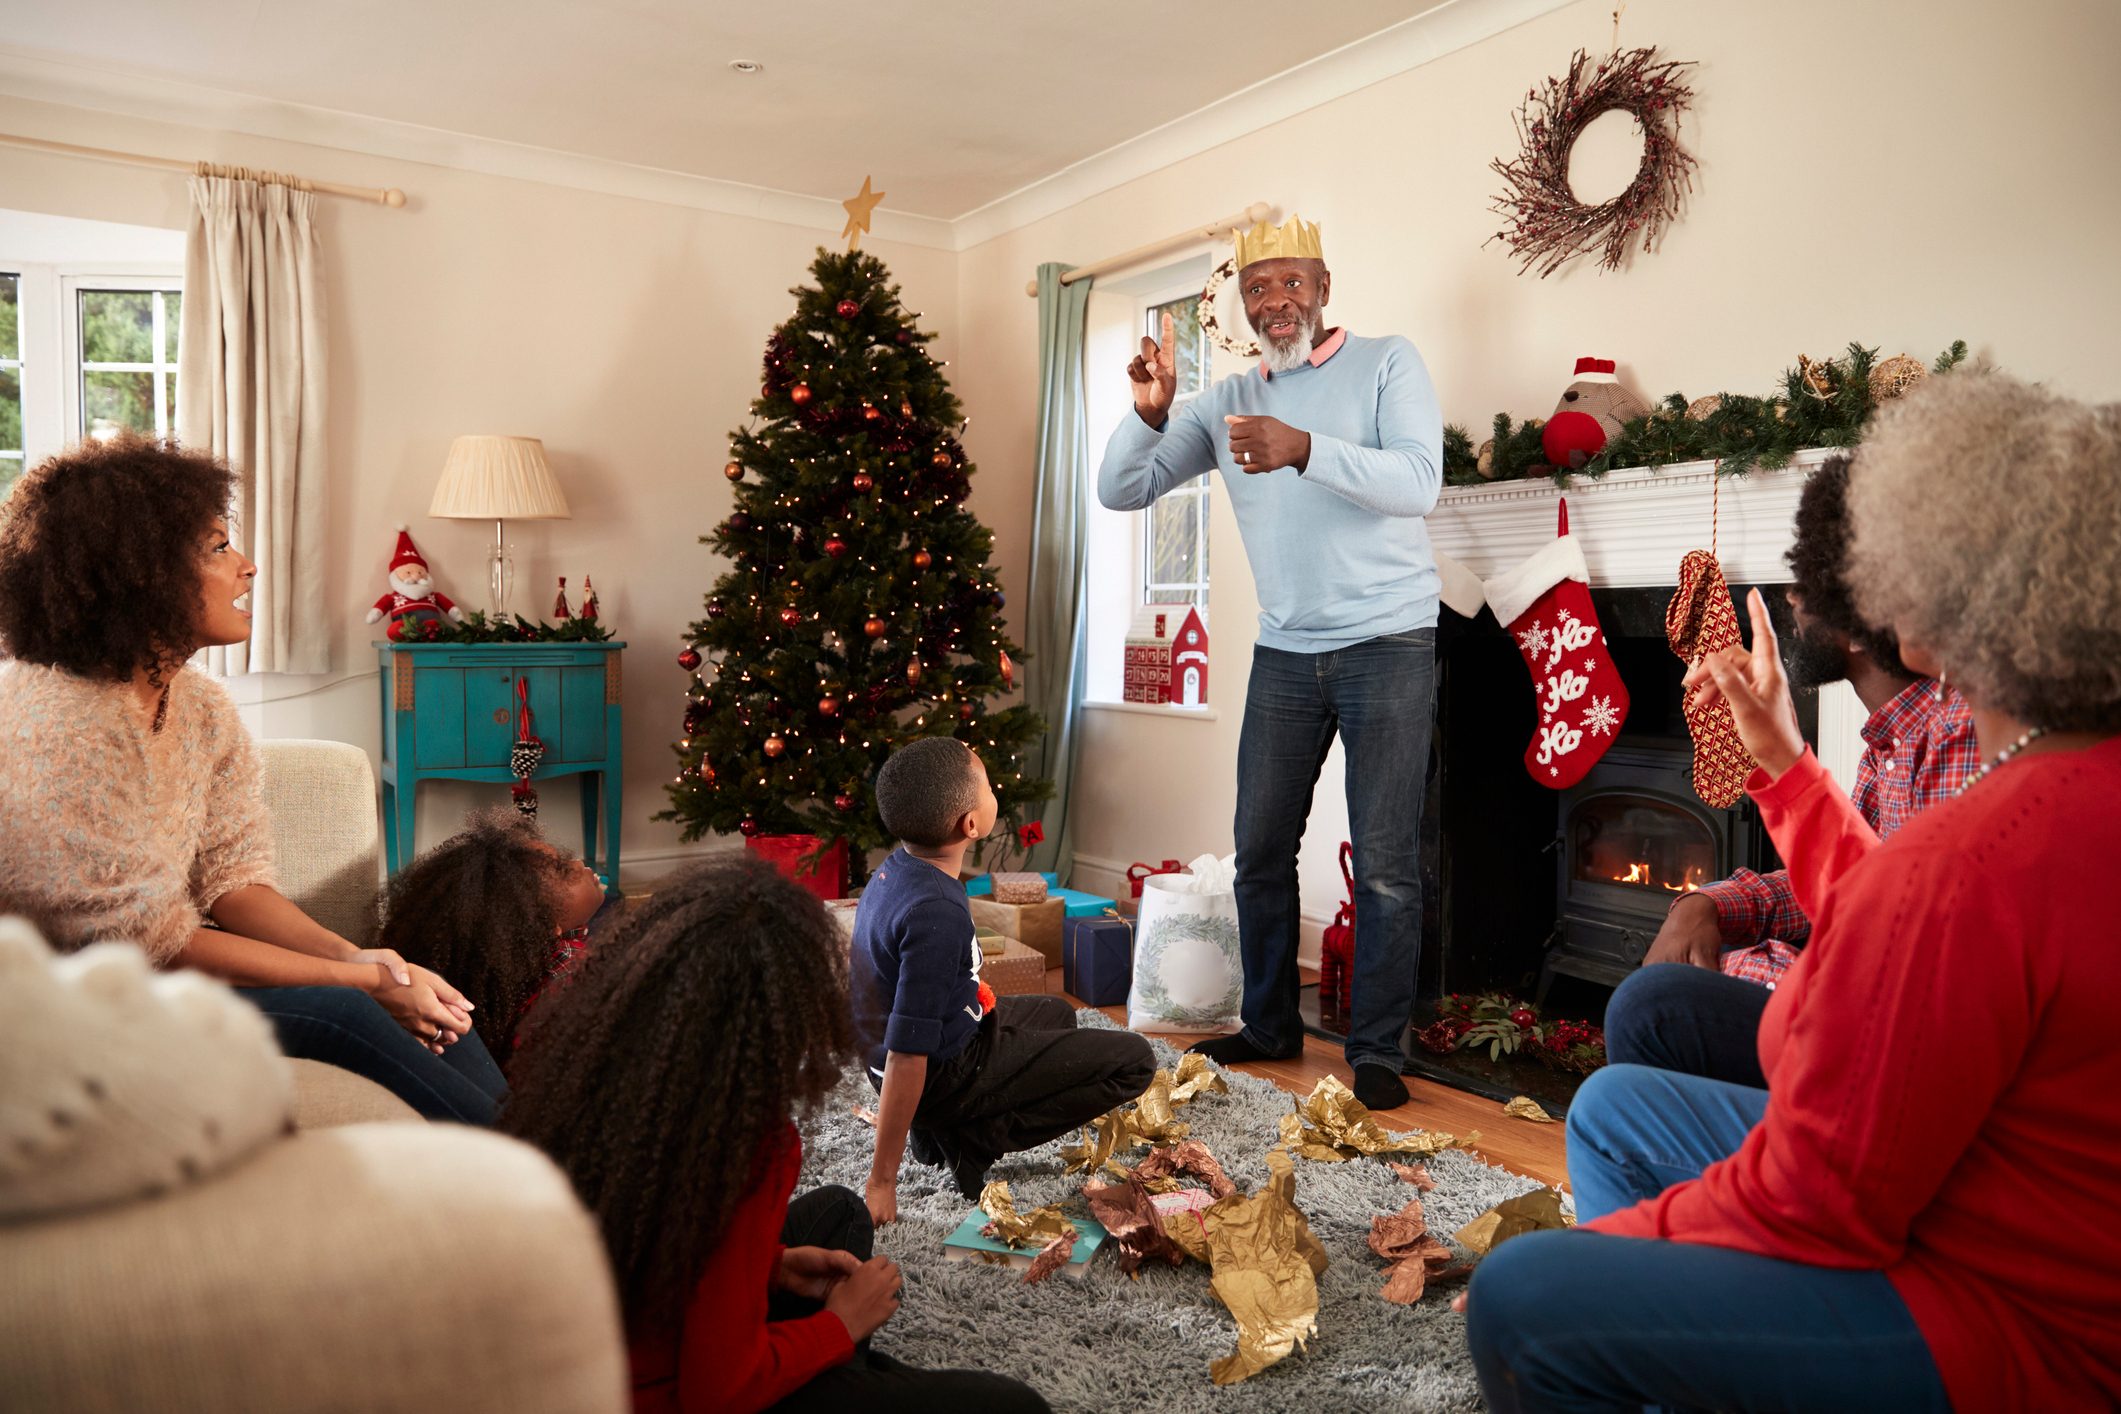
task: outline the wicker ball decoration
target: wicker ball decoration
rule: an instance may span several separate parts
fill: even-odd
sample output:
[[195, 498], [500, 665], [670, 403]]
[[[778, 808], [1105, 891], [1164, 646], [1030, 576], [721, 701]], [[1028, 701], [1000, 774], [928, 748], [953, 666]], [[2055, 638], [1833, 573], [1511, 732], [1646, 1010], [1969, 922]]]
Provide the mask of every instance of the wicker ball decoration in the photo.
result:
[[1219, 307], [1225, 288], [1236, 277], [1237, 269], [1234, 255], [1224, 259], [1211, 274], [1203, 290], [1199, 307], [1199, 326], [1216, 348], [1240, 358], [1253, 359], [1260, 357], [1262, 349], [1249, 330], [1241, 325], [1234, 330], [1226, 326]]
[[[1618, 270], [1633, 246], [1651, 252], [1667, 224], [1677, 218], [1697, 161], [1678, 142], [1677, 119], [1693, 101], [1686, 62], [1661, 60], [1653, 47], [1617, 51], [1593, 64], [1584, 50], [1575, 53], [1566, 74], [1529, 91], [1516, 116], [1521, 148], [1515, 157], [1490, 163], [1505, 185], [1490, 207], [1505, 220], [1493, 238], [1505, 242], [1524, 274], [1536, 268], [1543, 279], [1579, 255], [1594, 254], [1599, 268]], [[1635, 177], [1622, 193], [1594, 207], [1578, 201], [1569, 183], [1570, 156], [1577, 140], [1592, 121], [1610, 111], [1625, 111], [1635, 118], [1644, 138], [1643, 158]]]
[[1481, 442], [1476, 455], [1476, 471], [1484, 478], [1491, 479], [1495, 476], [1494, 457], [1494, 442], [1492, 438]]
[[1873, 402], [1883, 402], [1899, 397], [1921, 383], [1928, 375], [1929, 371], [1921, 361], [1905, 354], [1899, 354], [1874, 363], [1869, 375], [1869, 388]]
[[1720, 409], [1723, 400], [1721, 394], [1712, 394], [1694, 399], [1686, 406], [1685, 415], [1688, 420], [1698, 422], [1706, 420]]

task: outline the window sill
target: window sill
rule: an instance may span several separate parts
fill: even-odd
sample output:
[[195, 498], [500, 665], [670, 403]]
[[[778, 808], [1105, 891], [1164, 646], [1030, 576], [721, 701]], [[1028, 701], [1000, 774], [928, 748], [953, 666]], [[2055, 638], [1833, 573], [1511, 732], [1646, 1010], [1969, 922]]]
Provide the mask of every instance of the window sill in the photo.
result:
[[1133, 702], [1086, 701], [1082, 704], [1083, 710], [1135, 714], [1180, 721], [1199, 721], [1210, 722], [1219, 720], [1219, 713], [1214, 706], [1191, 707]]

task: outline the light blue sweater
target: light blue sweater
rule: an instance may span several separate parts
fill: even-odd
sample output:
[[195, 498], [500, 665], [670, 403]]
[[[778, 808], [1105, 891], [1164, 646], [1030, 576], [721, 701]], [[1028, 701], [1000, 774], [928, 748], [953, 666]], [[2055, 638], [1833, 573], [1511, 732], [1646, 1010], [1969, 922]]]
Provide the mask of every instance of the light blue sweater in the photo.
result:
[[[1439, 580], [1423, 517], [1434, 508], [1441, 485], [1441, 420], [1438, 402], [1421, 356], [1405, 337], [1349, 338], [1328, 360], [1266, 378], [1256, 369], [1218, 381], [1174, 412], [1159, 433], [1130, 408], [1108, 443], [1098, 482], [1100, 501], [1111, 510], [1138, 510], [1192, 478], [1220, 468], [1253, 570], [1261, 606], [1259, 644], [1293, 652], [1320, 653], [1436, 624]], [[1312, 435], [1308, 468], [1246, 475], [1229, 453], [1225, 415], [1269, 415]]]

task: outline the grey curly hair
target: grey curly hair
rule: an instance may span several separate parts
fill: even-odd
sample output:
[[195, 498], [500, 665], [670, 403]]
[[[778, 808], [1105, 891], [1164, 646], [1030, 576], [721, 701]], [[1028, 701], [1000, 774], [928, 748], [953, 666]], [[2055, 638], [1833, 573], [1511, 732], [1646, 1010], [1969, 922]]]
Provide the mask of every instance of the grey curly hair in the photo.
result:
[[1932, 380], [1875, 413], [1856, 454], [1849, 496], [1853, 534], [1848, 575], [1862, 615], [1931, 651], [1974, 703], [2048, 730], [2109, 731], [2121, 729], [2121, 403], [2090, 406], [1994, 372], [1963, 371]]

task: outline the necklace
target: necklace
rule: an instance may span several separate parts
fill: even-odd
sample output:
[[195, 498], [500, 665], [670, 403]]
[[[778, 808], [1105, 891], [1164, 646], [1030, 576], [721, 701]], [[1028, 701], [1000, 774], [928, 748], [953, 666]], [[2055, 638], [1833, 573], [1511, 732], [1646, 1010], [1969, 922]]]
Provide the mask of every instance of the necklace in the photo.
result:
[[2029, 729], [2006, 747], [1991, 761], [1987, 763], [1954, 794], [1962, 794], [2012, 759], [2032, 742], [2047, 734], [2047, 728], [2036, 726]]

